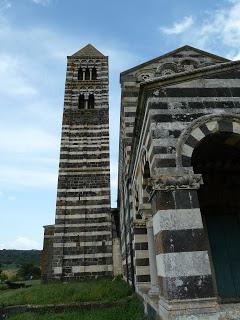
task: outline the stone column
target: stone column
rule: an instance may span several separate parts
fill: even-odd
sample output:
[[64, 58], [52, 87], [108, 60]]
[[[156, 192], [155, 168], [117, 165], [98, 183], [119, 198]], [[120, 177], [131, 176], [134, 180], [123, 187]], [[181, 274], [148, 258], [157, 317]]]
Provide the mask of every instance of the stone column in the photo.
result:
[[153, 228], [152, 219], [148, 219], [146, 223], [148, 240], [149, 261], [150, 272], [151, 286], [150, 290], [148, 292], [149, 295], [152, 296], [158, 296], [159, 294], [159, 289], [158, 284], [156, 258], [154, 241], [154, 237]]
[[83, 82], [85, 79], [85, 73], [86, 69], [84, 68], [82, 69], [83, 73]]
[[208, 312], [215, 312], [217, 305], [216, 294], [214, 290], [213, 277], [210, 264], [206, 234], [204, 231], [197, 193], [197, 189], [200, 188], [201, 176], [192, 174], [193, 175], [172, 176], [168, 175], [152, 180], [151, 198], [153, 217], [153, 228], [154, 234], [157, 266], [158, 282], [160, 286], [159, 312], [162, 319], [175, 319], [173, 315], [181, 315], [192, 310], [196, 313], [200, 313], [204, 310], [208, 310]]
[[90, 74], [90, 80], [92, 80], [92, 68], [89, 68]]
[[[84, 109], [88, 109], [88, 102], [89, 96], [90, 95], [86, 94], [84, 96], [85, 101], [84, 99]], [[84, 72], [84, 76], [85, 78], [85, 74]]]

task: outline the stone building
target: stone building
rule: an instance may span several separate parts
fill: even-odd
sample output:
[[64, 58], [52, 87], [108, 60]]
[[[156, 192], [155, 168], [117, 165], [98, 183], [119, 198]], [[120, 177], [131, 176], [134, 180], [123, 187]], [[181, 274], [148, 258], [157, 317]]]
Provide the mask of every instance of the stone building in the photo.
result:
[[[107, 58], [89, 44], [68, 59], [57, 202], [55, 226], [45, 226], [43, 274], [46, 280], [65, 280], [98, 275], [115, 275], [123, 272], [124, 279], [132, 285], [143, 301], [147, 313], [154, 319], [197, 320], [240, 319], [240, 307], [237, 302], [240, 297], [240, 181], [240, 61], [232, 61], [189, 46], [185, 46], [123, 72], [120, 77], [121, 93], [118, 187], [118, 209], [110, 209], [108, 118], [108, 71]], [[121, 254], [119, 254], [119, 237], [121, 241]]]
[[240, 297], [240, 197], [240, 62], [226, 59], [189, 46], [185, 46], [121, 73], [121, 126], [120, 131], [118, 200], [120, 215], [121, 242], [124, 277], [136, 290], [142, 298], [147, 312], [157, 319], [235, 319], [240, 319], [240, 307], [237, 303], [229, 305], [224, 302], [236, 302]]
[[[65, 89], [61, 144], [58, 182], [55, 226], [45, 226], [45, 239], [44, 246], [48, 252], [43, 255], [43, 277], [46, 281], [53, 280], [70, 280], [88, 276], [113, 275], [113, 237], [116, 251], [119, 247], [119, 243], [113, 233], [113, 222], [110, 205], [110, 176], [109, 153], [109, 120], [108, 85], [108, 58], [91, 45], [88, 45], [67, 58], [67, 69]], [[44, 263], [44, 259], [50, 256], [48, 264]]]

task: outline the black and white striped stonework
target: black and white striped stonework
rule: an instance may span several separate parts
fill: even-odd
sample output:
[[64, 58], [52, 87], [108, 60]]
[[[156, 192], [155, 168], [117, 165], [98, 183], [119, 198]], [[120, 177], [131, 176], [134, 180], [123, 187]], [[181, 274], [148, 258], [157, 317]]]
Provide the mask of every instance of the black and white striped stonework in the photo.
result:
[[[194, 148], [200, 140], [210, 133], [219, 132], [239, 132], [237, 124], [233, 125], [227, 118], [227, 114], [238, 114], [240, 110], [240, 81], [235, 77], [240, 76], [240, 72], [235, 70], [231, 80], [229, 77], [229, 72], [221, 72], [221, 68], [217, 75], [208, 75], [204, 78], [169, 85], [153, 91], [156, 95], [148, 99], [148, 107], [145, 120], [146, 122], [145, 132], [151, 132], [150, 136], [145, 140], [151, 168], [160, 169], [169, 168], [173, 171], [176, 166], [191, 167], [191, 156]], [[181, 147], [178, 140], [180, 136], [187, 128], [193, 122], [192, 133], [189, 132], [187, 141], [181, 142]], [[207, 117], [208, 115], [212, 120], [206, 120], [201, 121], [202, 117]], [[202, 123], [194, 126], [194, 122]], [[226, 68], [231, 67], [231, 62]]]
[[135, 278], [135, 282], [136, 284], [144, 286], [144, 284], [149, 283], [150, 281], [149, 259], [147, 232], [146, 225], [142, 223], [143, 224], [139, 223], [141, 224], [135, 226], [133, 230], [134, 255], [134, 260]]
[[[153, 224], [158, 278], [161, 296], [166, 300], [187, 299], [208, 299], [216, 296], [213, 277], [208, 250], [208, 245], [198, 201], [197, 191], [200, 187], [200, 177], [194, 175], [192, 165], [192, 155], [194, 150], [201, 141], [210, 134], [225, 133], [240, 134], [240, 61], [237, 62], [227, 62], [222, 64], [201, 69], [181, 75], [177, 75], [156, 80], [142, 86], [137, 120], [135, 124], [135, 141], [131, 156], [131, 169], [132, 185], [136, 181], [138, 174], [138, 169], [141, 164], [143, 151], [145, 152], [150, 167], [151, 177], [156, 183], [150, 193], [153, 217]], [[232, 139], [232, 144], [239, 142]]]
[[[129, 177], [129, 167], [131, 159], [132, 145], [134, 137], [134, 128], [137, 106], [139, 102], [139, 94], [140, 84], [147, 79], [157, 77], [159, 72], [169, 68], [175, 66], [173, 71], [177, 71], [176, 66], [180, 64], [187, 59], [193, 60], [196, 67], [218, 64], [227, 61], [226, 59], [206, 54], [190, 47], [184, 47], [173, 52], [140, 65], [122, 73], [120, 78], [121, 86], [121, 111], [119, 157], [119, 177], [118, 181], [121, 227], [122, 233], [122, 256], [125, 276], [132, 284], [131, 275], [131, 270], [134, 270], [136, 285], [142, 283], [149, 284], [149, 265], [147, 265], [147, 236], [145, 227], [145, 235], [135, 234], [135, 228], [130, 226], [125, 211], [128, 206], [125, 186], [126, 182]], [[167, 96], [165, 102], [160, 104], [149, 101], [149, 113], [146, 119], [142, 119], [142, 125], [146, 130], [146, 134], [143, 139], [146, 146], [151, 167], [176, 167], [176, 162], [175, 152], [176, 148], [176, 141], [182, 130], [178, 120], [173, 118], [168, 118], [167, 114], [171, 114], [172, 110], [168, 110], [169, 106], [168, 102], [171, 98]], [[124, 243], [130, 239], [134, 239], [133, 250], [139, 251], [133, 253], [135, 262], [131, 265], [130, 243]], [[162, 128], [163, 124], [156, 127], [156, 123], [162, 123], [161, 118], [158, 122], [158, 116], [165, 118], [166, 128]], [[131, 219], [136, 220], [134, 210], [131, 210]], [[132, 209], [134, 207], [130, 196], [129, 205]], [[137, 256], [141, 256], [142, 261], [136, 262]], [[181, 110], [178, 114], [184, 117], [183, 121], [185, 121], [185, 117]], [[169, 135], [164, 136], [164, 132], [169, 132]], [[138, 265], [142, 263], [146, 264], [143, 267]]]
[[158, 270], [159, 284], [162, 289], [162, 295], [167, 299], [188, 299], [212, 297], [214, 294], [211, 271], [208, 253], [208, 249], [206, 237], [203, 227], [196, 190], [183, 190], [165, 191], [156, 191], [153, 200], [155, 204], [153, 222], [157, 267]]
[[[53, 263], [52, 278], [68, 280], [79, 278], [86, 276], [112, 275], [112, 222], [110, 208], [110, 176], [109, 153], [109, 126], [108, 103], [108, 58], [91, 46], [87, 46], [72, 56], [68, 57], [64, 104], [60, 158], [56, 210], [55, 229], [53, 247]], [[93, 80], [91, 73], [93, 69], [95, 74]], [[81, 67], [81, 78], [79, 81], [79, 71]], [[88, 99], [92, 99], [90, 104]]]
[[[191, 167], [191, 159], [194, 149], [202, 139], [211, 134], [218, 132], [237, 134], [240, 134], [240, 126], [239, 119], [234, 120], [234, 116], [214, 116], [208, 117], [203, 117], [201, 123], [196, 125], [198, 126], [193, 127], [185, 142], [181, 146], [181, 151], [178, 159], [182, 166], [187, 167]], [[237, 140], [235, 142], [237, 145]]]

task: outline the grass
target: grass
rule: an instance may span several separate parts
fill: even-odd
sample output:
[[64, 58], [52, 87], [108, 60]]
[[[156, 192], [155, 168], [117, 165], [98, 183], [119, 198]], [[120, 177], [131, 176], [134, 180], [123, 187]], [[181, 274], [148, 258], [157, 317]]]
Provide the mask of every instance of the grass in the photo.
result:
[[78, 302], [94, 301], [107, 302], [113, 302], [132, 294], [132, 289], [122, 279], [100, 278], [99, 279], [87, 280], [78, 282], [47, 284], [36, 284], [29, 288], [26, 288], [14, 290], [0, 290], [0, 305], [4, 306], [15, 305], [21, 305], [28, 304], [37, 305], [56, 304]]
[[0, 294], [1, 296], [1, 291], [5, 290], [9, 290], [8, 289], [7, 285], [3, 284], [0, 284]]
[[87, 310], [86, 311], [82, 310], [69, 312], [57, 313], [51, 313], [39, 315], [35, 314], [28, 313], [15, 315], [10, 317], [9, 320], [69, 320], [131, 320], [144, 320], [148, 319], [144, 315], [142, 305], [135, 296], [134, 296], [130, 303], [123, 305], [119, 306], [115, 306], [107, 309]]

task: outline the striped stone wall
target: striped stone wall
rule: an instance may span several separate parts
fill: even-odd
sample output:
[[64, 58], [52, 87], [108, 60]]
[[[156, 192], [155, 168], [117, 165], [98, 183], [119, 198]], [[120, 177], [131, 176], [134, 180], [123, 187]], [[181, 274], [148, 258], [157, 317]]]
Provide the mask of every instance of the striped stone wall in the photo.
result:
[[[90, 48], [90, 52], [86, 52], [85, 48], [68, 58], [64, 103], [59, 171], [57, 195], [55, 228], [53, 248], [53, 279], [70, 280], [88, 276], [112, 275], [112, 222], [110, 208], [110, 181], [109, 150], [109, 126], [108, 103], [108, 58]], [[79, 67], [83, 70], [96, 68], [97, 74], [96, 79], [78, 80], [78, 73]], [[90, 94], [94, 95], [94, 108], [88, 104]], [[84, 97], [84, 106], [79, 104], [79, 97], [82, 93]]]
[[[135, 182], [129, 185], [132, 190], [128, 199], [126, 185], [129, 178], [133, 178], [129, 174], [129, 170], [132, 154], [132, 145], [134, 138], [134, 133], [136, 113], [137, 107], [139, 103], [139, 96], [140, 84], [146, 83], [150, 80], [160, 76], [165, 77], [180, 72], [189, 71], [227, 61], [228, 60], [211, 55], [187, 46], [186, 46], [175, 51], [150, 61], [126, 71], [122, 73], [120, 78], [121, 86], [121, 112], [120, 131], [119, 154], [119, 179], [118, 183], [120, 212], [120, 223], [122, 232], [121, 236], [122, 250], [122, 258], [125, 278], [132, 284], [132, 279], [131, 274], [135, 273], [135, 285], [145, 286], [150, 283], [150, 279], [149, 266], [147, 262], [148, 256], [147, 251], [148, 249], [146, 225], [141, 216], [137, 213], [134, 196], [135, 184], [136, 180], [142, 180], [134, 176]], [[155, 121], [154, 117], [167, 117], [166, 114], [176, 108], [174, 105], [169, 112], [168, 109], [169, 96], [165, 97], [166, 101], [164, 109], [159, 112], [159, 108], [157, 102], [154, 106], [155, 95], [152, 95], [152, 100], [146, 119], [142, 119], [146, 133], [143, 144], [147, 149], [147, 154], [151, 153], [149, 160], [152, 168], [154, 162], [154, 168], [161, 167], [168, 167], [170, 163], [175, 164], [174, 155], [175, 149], [174, 145], [182, 129], [177, 119], [165, 120], [167, 129], [162, 129], [161, 119]], [[139, 206], [146, 205], [147, 196], [146, 194], [139, 198]], [[131, 259], [129, 239], [134, 241], [133, 251], [134, 259]], [[164, 134], [169, 127], [169, 122], [171, 122], [170, 136], [164, 136]], [[146, 259], [138, 262], [136, 257], [142, 257], [138, 259]], [[141, 168], [136, 166], [136, 170], [141, 172]], [[137, 188], [142, 189], [141, 182]], [[138, 232], [138, 225], [142, 226]], [[183, 114], [181, 109], [178, 114]], [[144, 265], [138, 265], [144, 262]], [[130, 208], [129, 211], [125, 208]]]
[[[150, 167], [150, 179], [148, 179], [148, 193], [152, 208], [158, 282], [160, 289], [159, 312], [163, 319], [167, 319], [174, 310], [194, 309], [208, 308], [216, 311], [216, 294], [214, 275], [211, 263], [208, 242], [202, 220], [198, 199], [197, 191], [203, 182], [201, 176], [193, 172], [191, 157], [195, 147], [209, 134], [225, 132], [236, 134], [240, 134], [240, 61], [236, 62], [228, 62], [191, 71], [176, 75], [150, 81], [141, 87], [135, 127], [135, 134], [130, 164], [131, 184], [134, 185], [139, 176], [139, 169], [142, 165], [142, 159], [143, 149]], [[174, 305], [176, 300], [187, 301], [183, 304]], [[190, 305], [188, 301], [192, 301]]]
[[45, 226], [44, 227], [44, 237], [43, 248], [41, 258], [41, 278], [43, 282], [47, 282], [50, 277], [51, 279], [52, 273], [52, 261], [53, 249], [54, 229], [54, 225], [47, 225]]

